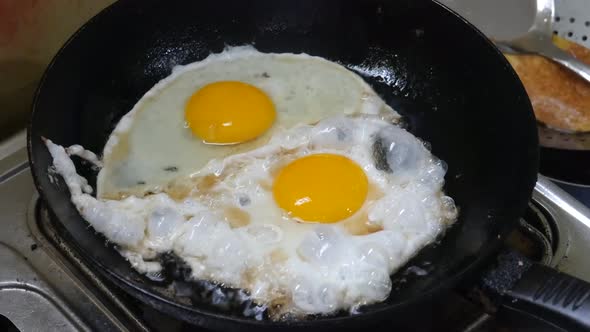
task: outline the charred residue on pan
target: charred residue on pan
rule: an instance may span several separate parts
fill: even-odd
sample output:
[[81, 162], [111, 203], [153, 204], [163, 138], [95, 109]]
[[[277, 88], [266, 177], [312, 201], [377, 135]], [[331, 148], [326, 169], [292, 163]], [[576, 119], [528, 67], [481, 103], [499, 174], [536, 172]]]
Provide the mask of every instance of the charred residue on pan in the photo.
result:
[[160, 286], [168, 286], [172, 294], [175, 298], [179, 298], [179, 302], [185, 302], [187, 299], [193, 306], [201, 308], [219, 311], [234, 316], [239, 316], [249, 318], [256, 320], [268, 320], [268, 311], [266, 306], [262, 305], [258, 305], [253, 302], [248, 293], [241, 289], [227, 287], [210, 281], [193, 279], [191, 267], [184, 260], [173, 253], [170, 252], [159, 255], [156, 259], [162, 266], [161, 272], [145, 275], [151, 282]]

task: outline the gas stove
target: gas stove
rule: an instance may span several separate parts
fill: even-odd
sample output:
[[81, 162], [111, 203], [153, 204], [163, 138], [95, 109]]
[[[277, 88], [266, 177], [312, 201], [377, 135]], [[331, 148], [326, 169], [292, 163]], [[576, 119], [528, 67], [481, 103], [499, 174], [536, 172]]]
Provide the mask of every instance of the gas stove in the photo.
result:
[[[22, 133], [0, 144], [0, 220], [2, 227], [0, 234], [0, 299], [0, 331], [199, 331], [199, 329], [176, 320], [138, 302], [111, 284], [82, 259], [68, 240], [64, 239], [58, 225], [48, 214], [34, 187], [28, 166], [24, 133]], [[505, 239], [506, 247], [520, 252], [530, 258], [590, 282], [590, 261], [586, 256], [590, 249], [590, 210], [545, 177], [539, 176], [528, 210], [520, 221], [520, 227]], [[440, 306], [434, 305], [435, 310], [421, 313], [425, 326], [412, 326], [412, 330], [477, 331], [519, 330], [519, 326], [534, 327], [551, 331], [551, 328], [534, 321], [527, 321], [505, 309], [495, 307], [482, 296], [477, 285], [461, 285], [442, 298]]]

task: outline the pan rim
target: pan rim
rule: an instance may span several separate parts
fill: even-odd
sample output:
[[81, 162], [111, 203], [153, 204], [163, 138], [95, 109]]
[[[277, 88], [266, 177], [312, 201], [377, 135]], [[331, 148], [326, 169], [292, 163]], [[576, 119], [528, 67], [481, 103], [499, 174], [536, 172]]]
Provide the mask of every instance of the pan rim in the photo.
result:
[[[337, 316], [328, 316], [313, 320], [279, 321], [266, 320], [260, 321], [243, 317], [236, 317], [208, 310], [204, 310], [179, 303], [164, 297], [155, 292], [146, 290], [134, 281], [130, 281], [123, 276], [114, 272], [81, 247], [74, 238], [73, 242], [83, 257], [96, 266], [101, 267], [100, 272], [128, 287], [132, 288], [134, 292], [126, 291], [136, 297], [135, 292], [139, 292], [155, 300], [164, 302], [168, 305], [200, 315], [204, 318], [216, 320], [226, 324], [227, 320], [232, 323], [275, 328], [284, 327], [303, 327], [314, 325], [332, 324], [336, 322], [349, 322], [353, 320], [360, 320], [384, 314], [405, 307], [409, 307], [446, 289], [450, 289], [467, 274], [488, 259], [501, 243], [500, 239], [491, 244], [487, 253], [482, 254], [463, 266], [451, 276], [442, 281], [438, 285], [403, 302], [390, 304], [383, 307], [375, 308], [370, 311], [359, 315]], [[49, 211], [53, 215], [60, 221], [53, 206], [49, 202], [47, 195], [39, 180], [44, 174], [40, 173], [35, 166], [35, 160], [33, 150], [34, 138], [33, 128], [35, 115], [40, 94], [53, 67], [60, 56], [75, 39], [89, 26], [118, 7], [133, 1], [131, 0], [122, 0], [109, 5], [80, 27], [61, 47], [45, 70], [43, 75], [35, 92], [31, 108], [31, 113], [27, 127], [27, 152], [32, 175], [35, 186]], [[502, 57], [503, 65], [509, 68], [512, 76], [518, 83], [521, 93], [525, 91], [515, 72], [493, 43], [471, 24], [458, 14], [436, 0], [429, 0], [441, 7], [448, 13], [465, 24], [491, 47], [498, 56]], [[537, 171], [528, 179], [531, 184], [527, 191], [531, 195], [536, 181]], [[537, 147], [536, 160], [533, 161], [535, 170], [538, 170], [538, 154], [539, 148], [537, 139]], [[502, 229], [504, 233], [499, 235], [503, 238], [510, 231], [506, 227]], [[524, 213], [526, 205], [520, 209], [520, 214]], [[532, 115], [532, 108], [529, 101], [529, 110]], [[80, 215], [79, 220], [86, 222]], [[141, 274], [134, 270], [139, 276]]]

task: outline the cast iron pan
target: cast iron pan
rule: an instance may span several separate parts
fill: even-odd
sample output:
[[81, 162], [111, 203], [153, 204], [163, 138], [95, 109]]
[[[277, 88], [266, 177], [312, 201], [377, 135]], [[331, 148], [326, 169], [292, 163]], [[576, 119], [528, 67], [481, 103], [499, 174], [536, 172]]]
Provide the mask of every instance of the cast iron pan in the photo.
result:
[[[510, 66], [486, 38], [463, 20], [437, 3], [428, 1], [341, 1], [337, 0], [261, 1], [225, 0], [183, 1], [123, 0], [104, 10], [77, 32], [57, 55], [47, 70], [35, 98], [28, 140], [30, 162], [37, 188], [55, 218], [78, 247], [82, 255], [122, 289], [159, 310], [196, 325], [217, 329], [272, 330], [278, 328], [302, 329], [351, 328], [386, 319], [399, 319], [430, 301], [431, 297], [454, 285], [496, 251], [504, 235], [515, 227], [527, 204], [536, 179], [538, 152], [536, 125], [528, 98]], [[445, 189], [461, 209], [459, 220], [438, 244], [424, 249], [410, 264], [430, 267], [427, 275], [401, 283], [400, 273], [393, 276], [396, 287], [387, 301], [363, 308], [359, 314], [352, 316], [345, 313], [294, 322], [259, 321], [202, 303], [197, 295], [191, 301], [173, 294], [168, 286], [154, 283], [139, 274], [82, 219], [71, 202], [65, 183], [52, 184], [47, 176], [52, 160], [40, 137], [46, 137], [61, 145], [81, 144], [92, 151], [100, 152], [115, 124], [150, 87], [171, 73], [172, 66], [197, 61], [230, 45], [252, 44], [262, 52], [304, 52], [348, 65], [378, 66], [390, 73], [394, 80], [387, 82], [377, 77], [364, 77], [386, 101], [406, 117], [409, 130], [432, 144], [432, 152], [449, 164]], [[544, 277], [556, 273], [546, 271], [541, 276], [529, 277], [526, 285], [538, 285]], [[80, 172], [94, 184], [95, 174], [86, 166], [78, 164]], [[589, 323], [566, 308], [575, 323]], [[520, 291], [527, 297], [533, 291]], [[544, 307], [555, 310], [550, 303]]]

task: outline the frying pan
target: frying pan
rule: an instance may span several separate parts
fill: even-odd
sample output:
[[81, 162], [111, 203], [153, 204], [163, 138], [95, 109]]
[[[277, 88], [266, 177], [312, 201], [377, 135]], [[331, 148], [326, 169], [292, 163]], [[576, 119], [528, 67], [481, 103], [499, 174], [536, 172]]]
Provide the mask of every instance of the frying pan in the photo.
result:
[[[58, 53], [44, 75], [35, 98], [28, 136], [29, 159], [36, 185], [51, 214], [83, 256], [111, 281], [131, 295], [161, 311], [196, 325], [220, 330], [331, 329], [354, 328], [385, 319], [400, 320], [474, 273], [498, 250], [504, 236], [516, 226], [517, 219], [523, 214], [535, 183], [538, 163], [538, 144], [535, 120], [525, 91], [508, 63], [485, 37], [462, 19], [438, 3], [429, 1], [351, 1], [327, 0], [273, 1], [212, 0], [194, 1], [122, 0], [106, 9], [81, 28]], [[172, 66], [197, 61], [227, 45], [253, 44], [261, 52], [305, 52], [350, 66], [378, 67], [383, 76], [363, 76], [385, 100], [405, 117], [408, 130], [431, 144], [433, 153], [448, 163], [445, 191], [454, 198], [460, 209], [460, 218], [440, 242], [424, 249], [408, 264], [428, 267], [428, 274], [402, 282], [399, 273], [392, 277], [397, 286], [385, 302], [363, 307], [354, 315], [343, 313], [297, 321], [277, 322], [248, 318], [234, 311], [212, 307], [196, 294], [188, 300], [172, 290], [171, 286], [154, 282], [139, 274], [80, 217], [63, 182], [51, 183], [48, 174], [52, 159], [42, 141], [44, 136], [61, 145], [81, 144], [91, 150], [99, 152], [118, 121], [151, 86], [171, 73]], [[548, 304], [536, 299], [535, 292], [548, 276], [569, 282], [574, 279], [540, 267], [520, 263], [511, 273], [510, 287], [497, 287], [504, 295], [533, 305], [526, 310], [538, 314], [561, 311], [565, 324], [589, 325], [589, 304], [582, 299], [576, 311], [551, 294]], [[79, 163], [78, 169], [94, 186], [96, 173], [89, 167]], [[587, 288], [576, 288], [577, 294]]]

